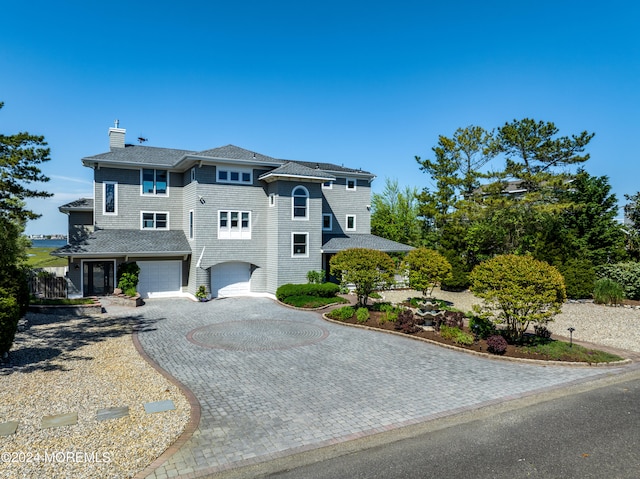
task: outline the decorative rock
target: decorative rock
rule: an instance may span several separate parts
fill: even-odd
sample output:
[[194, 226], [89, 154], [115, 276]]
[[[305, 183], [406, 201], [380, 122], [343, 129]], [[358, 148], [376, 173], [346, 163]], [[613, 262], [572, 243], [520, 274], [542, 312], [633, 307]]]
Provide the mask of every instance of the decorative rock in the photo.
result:
[[147, 414], [151, 414], [175, 409], [175, 406], [172, 400], [164, 400], [160, 401], [148, 403], [144, 403], [144, 409]]
[[77, 424], [78, 418], [78, 413], [76, 412], [57, 415], [47, 416], [43, 416], [41, 425], [42, 429], [56, 427], [58, 427]]
[[129, 406], [123, 407], [116, 407], [101, 409], [97, 411], [96, 420], [101, 421], [111, 419], [115, 419], [125, 417], [129, 415]]
[[7, 421], [9, 422], [0, 423], [0, 436], [8, 436], [14, 434], [16, 430], [18, 425], [18, 421]]

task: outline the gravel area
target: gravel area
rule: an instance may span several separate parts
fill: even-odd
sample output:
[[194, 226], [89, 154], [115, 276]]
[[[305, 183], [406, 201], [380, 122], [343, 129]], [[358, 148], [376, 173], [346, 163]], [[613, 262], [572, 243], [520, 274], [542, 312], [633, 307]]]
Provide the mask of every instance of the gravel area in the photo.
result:
[[[132, 328], [140, 319], [130, 315], [99, 315], [79, 317], [28, 313], [26, 329], [18, 332], [8, 362], [0, 366], [0, 422], [19, 421], [16, 433], [0, 438], [0, 477], [7, 478], [129, 478], [145, 468], [173, 443], [183, 430], [189, 419], [190, 410], [188, 402], [178, 389], [143, 360], [134, 347], [131, 336]], [[71, 413], [78, 412], [78, 424], [46, 429], [40, 428], [43, 416]], [[129, 417], [97, 421], [96, 414], [98, 409], [129, 406]], [[154, 414], [145, 414], [143, 403], [172, 399], [177, 409]]]
[[[568, 302], [563, 305], [562, 312], [547, 326], [554, 335], [569, 337], [568, 328], [574, 327], [573, 338], [578, 341], [584, 341], [606, 346], [640, 352], [640, 309], [623, 307], [614, 307], [597, 305], [592, 302]], [[478, 304], [482, 301], [469, 292], [455, 292], [441, 291], [437, 287], [432, 295], [436, 298], [452, 302], [454, 307], [464, 311], [470, 311], [473, 304]], [[391, 290], [383, 293], [385, 300], [393, 302], [400, 302], [410, 297], [419, 297], [422, 293], [412, 290]]]

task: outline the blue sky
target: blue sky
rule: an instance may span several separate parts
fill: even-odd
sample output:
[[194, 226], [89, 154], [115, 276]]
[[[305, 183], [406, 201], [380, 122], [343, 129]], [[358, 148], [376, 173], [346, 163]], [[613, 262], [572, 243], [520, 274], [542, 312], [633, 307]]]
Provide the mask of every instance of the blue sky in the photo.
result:
[[490, 1], [479, 2], [381, 1], [266, 2], [172, 1], [87, 2], [63, 1], [7, 2], [0, 37], [0, 100], [6, 103], [0, 114], [0, 130], [4, 135], [23, 131], [46, 136], [53, 159], [42, 168], [52, 179], [44, 188], [56, 194], [52, 199], [28, 202], [44, 218], [28, 223], [27, 234], [65, 233], [66, 219], [57, 206], [92, 193], [92, 171], [81, 166], [80, 158], [108, 151], [108, 129], [117, 117], [132, 144], [139, 135], [148, 138], [146, 145], [197, 150], [232, 144], [278, 158], [329, 162], [369, 170], [378, 176], [373, 185], [376, 193], [384, 189], [385, 178], [397, 179], [402, 186], [430, 187], [428, 176], [419, 171], [415, 156], [429, 157], [439, 135], [451, 136], [456, 128], [477, 125], [490, 129], [524, 117], [554, 122], [564, 136], [587, 130], [596, 134], [588, 149], [591, 158], [584, 167], [593, 175], [607, 175], [621, 205], [624, 195], [640, 191], [640, 163], [636, 160], [640, 104], [640, 6], [634, 1]]

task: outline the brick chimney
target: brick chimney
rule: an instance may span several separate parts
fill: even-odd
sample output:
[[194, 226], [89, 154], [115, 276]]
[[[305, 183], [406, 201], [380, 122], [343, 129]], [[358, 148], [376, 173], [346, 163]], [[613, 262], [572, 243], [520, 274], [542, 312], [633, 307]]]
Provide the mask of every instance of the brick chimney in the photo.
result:
[[109, 144], [111, 151], [115, 148], [125, 148], [125, 139], [126, 129], [122, 129], [118, 127], [119, 125], [119, 120], [115, 119], [115, 127], [109, 128]]

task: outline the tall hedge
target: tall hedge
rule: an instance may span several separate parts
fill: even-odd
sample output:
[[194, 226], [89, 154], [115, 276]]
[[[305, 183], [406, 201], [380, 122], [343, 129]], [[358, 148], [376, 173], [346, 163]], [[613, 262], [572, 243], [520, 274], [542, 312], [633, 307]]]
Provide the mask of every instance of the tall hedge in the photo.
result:
[[626, 298], [636, 300], [640, 300], [640, 263], [636, 262], [622, 262], [614, 264], [607, 264], [598, 266], [596, 270], [596, 275], [600, 278], [607, 278], [621, 285], [624, 289]]
[[9, 351], [13, 343], [17, 329], [19, 318], [20, 320], [20, 308], [16, 299], [12, 296], [10, 292], [5, 289], [0, 289], [0, 357]]

